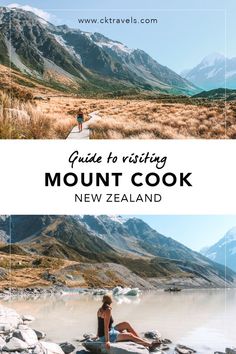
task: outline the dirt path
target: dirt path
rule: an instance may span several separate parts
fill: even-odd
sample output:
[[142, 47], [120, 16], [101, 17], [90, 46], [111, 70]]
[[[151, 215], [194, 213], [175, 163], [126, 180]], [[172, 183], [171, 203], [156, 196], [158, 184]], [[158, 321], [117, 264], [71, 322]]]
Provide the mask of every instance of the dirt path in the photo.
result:
[[98, 111], [96, 111], [89, 114], [89, 120], [88, 120], [84, 123], [83, 124], [83, 128], [82, 132], [79, 132], [77, 124], [73, 129], [72, 129], [67, 138], [68, 139], [89, 139], [90, 133], [89, 125], [93, 122], [94, 122], [95, 119], [100, 118], [98, 115]]

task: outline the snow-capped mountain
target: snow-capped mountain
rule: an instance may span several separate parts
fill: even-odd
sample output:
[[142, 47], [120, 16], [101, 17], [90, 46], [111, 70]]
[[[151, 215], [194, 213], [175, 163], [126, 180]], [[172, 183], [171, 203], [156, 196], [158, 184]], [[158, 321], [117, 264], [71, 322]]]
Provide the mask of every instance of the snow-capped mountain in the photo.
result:
[[227, 232], [216, 244], [201, 251], [201, 253], [209, 258], [214, 261], [227, 266], [236, 271], [236, 227], [234, 227]]
[[[229, 269], [188, 248], [182, 244], [157, 232], [142, 220], [137, 218], [124, 218], [105, 215], [97, 216], [86, 215], [82, 216], [34, 215], [13, 215], [5, 220], [11, 223], [11, 240], [5, 238], [5, 244], [0, 245], [0, 254], [5, 254], [10, 251], [8, 246], [11, 241], [11, 254], [22, 254], [36, 257], [43, 256], [86, 263], [86, 267], [90, 264], [102, 264], [102, 269], [105, 269], [106, 263], [118, 265], [122, 265], [153, 284], [159, 284], [160, 280], [170, 281], [178, 278], [188, 286], [205, 287], [216, 287], [233, 286], [236, 273]], [[0, 227], [5, 232], [5, 222]]]
[[144, 91], [152, 91], [177, 94], [192, 94], [200, 91], [195, 86], [165, 66], [161, 65], [141, 49], [130, 49], [120, 42], [112, 40], [98, 33], [91, 33], [69, 28], [65, 25], [56, 26], [42, 19], [33, 13], [17, 8], [10, 8], [0, 7], [0, 63], [15, 68], [23, 73], [52, 84], [56, 83], [69, 90], [88, 92], [107, 92], [137, 90], [137, 92]]
[[213, 53], [202, 60], [198, 65], [191, 69], [183, 71], [181, 75], [199, 87], [205, 90], [209, 90], [219, 88], [224, 88], [226, 84], [226, 88], [232, 89], [236, 89], [236, 57], [232, 58], [227, 58], [223, 55], [218, 53]]

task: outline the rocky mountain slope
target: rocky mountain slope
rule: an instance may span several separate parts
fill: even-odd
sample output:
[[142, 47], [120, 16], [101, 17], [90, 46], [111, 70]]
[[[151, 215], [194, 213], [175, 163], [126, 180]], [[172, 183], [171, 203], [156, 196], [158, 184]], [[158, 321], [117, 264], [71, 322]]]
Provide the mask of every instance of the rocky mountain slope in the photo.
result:
[[8, 8], [0, 7], [0, 45], [1, 51], [0, 64], [10, 65], [28, 75], [44, 81], [54, 87], [75, 92], [107, 92], [120, 94], [124, 91], [153, 91], [177, 94], [190, 94], [200, 92], [195, 86], [168, 68], [159, 64], [146, 53], [140, 49], [131, 50], [121, 43], [109, 39], [98, 33], [89, 33], [69, 28], [65, 26], [54, 26], [32, 13], [18, 8]]
[[232, 58], [227, 58], [223, 55], [216, 53], [214, 53], [204, 58], [198, 65], [193, 68], [189, 70], [185, 70], [181, 75], [194, 84], [201, 88], [205, 90], [209, 90], [214, 89], [227, 87], [229, 89], [236, 89], [236, 57]]
[[103, 215], [97, 216], [85, 215], [82, 217], [77, 217], [80, 222], [88, 227], [88, 230], [93, 232], [100, 238], [110, 244], [114, 248], [122, 252], [129, 252], [134, 255], [153, 256], [163, 257], [168, 259], [203, 262], [207, 260], [198, 253], [193, 251], [182, 244], [169, 237], [167, 237], [159, 233], [142, 220], [137, 218], [126, 218]]
[[[75, 262], [74, 276], [86, 278], [86, 284], [103, 284], [104, 275], [99, 273], [100, 263], [111, 265], [103, 267], [107, 274], [106, 281], [109, 285], [108, 278], [114, 284], [128, 285], [126, 277], [114, 277], [119, 266], [125, 267], [131, 278], [143, 279], [143, 288], [147, 285], [159, 287], [168, 284], [180, 284], [191, 287], [199, 286], [204, 287], [224, 286], [226, 282], [230, 287], [234, 283], [235, 273], [227, 268], [226, 273], [226, 280], [224, 267], [193, 251], [172, 239], [160, 234], [140, 219], [134, 218], [124, 219], [119, 217], [99, 216], [35, 216], [17, 216], [6, 217], [4, 221], [11, 225], [11, 245], [6, 232], [5, 243], [0, 246], [0, 253], [6, 257], [21, 256], [26, 260], [27, 268], [34, 267], [34, 261], [42, 257], [47, 259], [46, 264], [52, 260], [63, 262]], [[65, 275], [67, 271], [60, 268], [57, 276], [66, 281]], [[96, 272], [90, 269], [97, 268]], [[7, 264], [4, 259], [3, 266]], [[16, 269], [20, 268], [16, 263]], [[82, 268], [77, 264], [83, 264]], [[23, 278], [26, 273], [22, 272]], [[56, 273], [56, 268], [52, 271]]]
[[218, 242], [210, 247], [206, 248], [201, 251], [203, 255], [204, 255], [215, 262], [217, 262], [225, 266], [229, 267], [235, 271], [236, 271], [236, 227], [234, 227], [227, 232]]
[[6, 216], [0, 216], [0, 242], [4, 242], [3, 243], [10, 241], [10, 227], [9, 218]]

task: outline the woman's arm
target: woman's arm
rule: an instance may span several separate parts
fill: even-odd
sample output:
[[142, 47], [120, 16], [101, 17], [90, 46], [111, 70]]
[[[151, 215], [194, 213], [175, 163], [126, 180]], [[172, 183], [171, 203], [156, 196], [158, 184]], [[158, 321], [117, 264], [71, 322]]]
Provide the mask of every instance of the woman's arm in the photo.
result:
[[105, 311], [104, 316], [104, 327], [105, 335], [106, 349], [110, 349], [110, 345], [109, 330], [109, 326], [111, 314], [111, 309], [109, 308]]

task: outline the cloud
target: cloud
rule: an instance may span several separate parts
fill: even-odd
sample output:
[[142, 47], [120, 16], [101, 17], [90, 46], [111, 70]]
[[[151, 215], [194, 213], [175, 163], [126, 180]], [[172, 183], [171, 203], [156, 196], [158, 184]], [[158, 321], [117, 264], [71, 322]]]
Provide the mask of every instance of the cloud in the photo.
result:
[[21, 5], [17, 3], [12, 3], [8, 5], [7, 6], [7, 7], [12, 8], [19, 8], [24, 10], [33, 12], [35, 14], [43, 19], [47, 21], [52, 21], [54, 17], [49, 13], [44, 11], [44, 10], [30, 6], [31, 5]]

